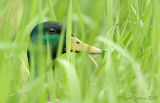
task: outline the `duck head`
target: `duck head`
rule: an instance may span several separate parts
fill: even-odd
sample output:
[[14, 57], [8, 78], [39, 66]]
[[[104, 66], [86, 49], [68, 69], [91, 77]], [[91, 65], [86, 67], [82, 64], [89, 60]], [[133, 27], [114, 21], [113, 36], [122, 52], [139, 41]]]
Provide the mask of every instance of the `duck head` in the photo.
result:
[[[53, 21], [46, 21], [48, 22], [44, 22], [40, 24], [39, 24], [32, 30], [31, 34], [30, 38], [31, 36], [31, 41], [32, 43], [36, 43], [37, 42], [39, 37], [41, 37], [41, 40], [43, 41], [43, 45], [46, 46], [48, 42], [51, 48], [52, 54], [52, 56], [53, 60], [56, 56], [57, 50], [58, 50], [58, 46], [60, 38], [60, 36], [63, 29], [64, 31], [64, 37], [65, 35], [63, 43], [62, 53], [65, 53], [66, 51], [66, 27], [61, 23]], [[72, 34], [71, 35], [71, 51], [75, 50], [75, 52], [82, 52], [82, 50], [84, 50], [92, 54], [100, 54], [101, 52], [101, 50], [97, 48], [84, 43], [77, 38]], [[41, 32], [41, 36], [40, 35]]]

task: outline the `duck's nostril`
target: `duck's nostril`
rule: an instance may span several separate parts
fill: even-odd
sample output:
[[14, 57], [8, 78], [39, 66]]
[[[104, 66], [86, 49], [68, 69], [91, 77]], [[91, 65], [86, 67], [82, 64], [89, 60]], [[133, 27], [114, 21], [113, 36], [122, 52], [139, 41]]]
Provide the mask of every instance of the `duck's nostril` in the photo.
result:
[[80, 42], [78, 41], [75, 43], [80, 44]]

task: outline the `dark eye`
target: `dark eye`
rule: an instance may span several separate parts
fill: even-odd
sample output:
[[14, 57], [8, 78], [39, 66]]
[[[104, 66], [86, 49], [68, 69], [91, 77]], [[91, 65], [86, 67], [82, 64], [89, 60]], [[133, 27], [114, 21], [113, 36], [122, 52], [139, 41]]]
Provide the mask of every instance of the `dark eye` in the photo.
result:
[[51, 35], [52, 34], [56, 33], [56, 29], [54, 28], [49, 28], [48, 31]]

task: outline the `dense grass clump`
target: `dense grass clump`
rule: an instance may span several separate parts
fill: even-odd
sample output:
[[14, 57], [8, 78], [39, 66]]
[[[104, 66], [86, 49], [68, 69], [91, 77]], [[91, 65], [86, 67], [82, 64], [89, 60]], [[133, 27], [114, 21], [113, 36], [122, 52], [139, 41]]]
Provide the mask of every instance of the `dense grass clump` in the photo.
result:
[[[154, 103], [159, 103], [160, 101], [160, 53], [160, 0], [0, 0], [0, 103], [45, 103], [49, 101], [52, 102], [75, 103], [79, 102], [92, 103], [117, 103], [136, 102], [145, 103], [149, 102]], [[35, 25], [44, 21], [57, 21], [66, 25], [68, 29], [67, 34], [67, 53], [60, 56], [61, 49], [58, 50], [58, 55], [56, 60], [51, 60], [48, 52], [45, 56], [40, 52], [38, 52], [39, 57], [35, 59], [36, 56], [32, 56], [30, 68], [28, 64], [27, 53], [28, 48], [32, 51], [31, 55], [37, 54], [33, 51], [33, 47], [29, 45], [30, 34]], [[93, 45], [103, 50], [102, 55], [91, 55], [84, 52], [76, 54], [75, 52], [70, 53], [71, 32], [82, 41], [88, 44]], [[35, 64], [39, 62], [38, 69], [38, 75]], [[55, 69], [53, 73], [52, 66], [55, 65]], [[61, 37], [61, 42], [64, 38]]]

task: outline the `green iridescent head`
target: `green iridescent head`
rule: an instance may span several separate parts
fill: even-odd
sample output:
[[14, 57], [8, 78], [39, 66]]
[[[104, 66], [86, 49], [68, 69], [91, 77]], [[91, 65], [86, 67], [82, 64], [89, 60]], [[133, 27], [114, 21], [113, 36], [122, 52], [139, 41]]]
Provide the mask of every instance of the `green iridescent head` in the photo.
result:
[[[36, 42], [38, 40], [38, 36], [40, 36], [39, 33], [41, 33], [40, 31], [42, 31], [42, 38], [44, 46], [45, 45], [47, 45], [47, 42], [48, 40], [51, 47], [53, 53], [56, 53], [58, 48], [58, 42], [59, 44], [60, 35], [63, 27], [65, 30], [65, 27], [63, 26], [64, 25], [58, 22], [48, 21], [46, 22], [42, 22], [44, 23], [39, 24], [32, 30], [31, 35], [31, 39], [32, 43]], [[64, 38], [64, 43], [63, 48], [64, 48], [66, 47], [65, 40]], [[42, 30], [41, 29], [42, 27]]]
[[[65, 30], [64, 32], [65, 34], [62, 51], [64, 54], [66, 51], [65, 52], [66, 48], [66, 27], [61, 23], [53, 21], [48, 21], [37, 25], [32, 31], [31, 34], [31, 39], [32, 43], [35, 43], [38, 39], [40, 36], [43, 41], [44, 46], [46, 46], [49, 40], [49, 44], [51, 48], [52, 52], [52, 57], [54, 58], [56, 57], [56, 53], [58, 48], [58, 44], [60, 39], [60, 35], [63, 29]], [[82, 50], [82, 46], [87, 51], [94, 54], [98, 54], [101, 53], [101, 50], [92, 46], [90, 46], [80, 41], [79, 39], [75, 38], [73, 34], [71, 36], [71, 52], [73, 49], [74, 48], [76, 52], [81, 52]], [[41, 37], [39, 33], [43, 34], [41, 35]]]

